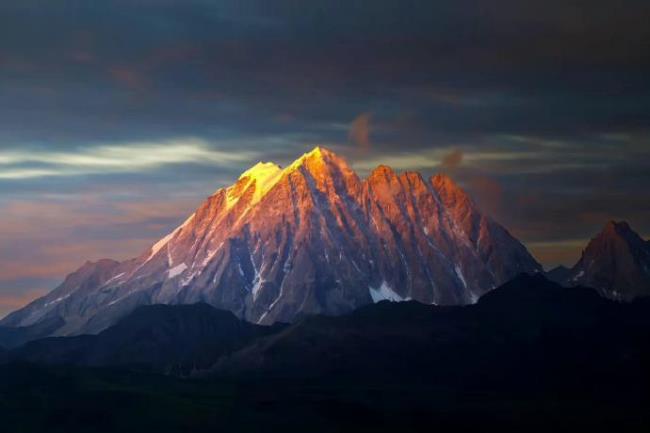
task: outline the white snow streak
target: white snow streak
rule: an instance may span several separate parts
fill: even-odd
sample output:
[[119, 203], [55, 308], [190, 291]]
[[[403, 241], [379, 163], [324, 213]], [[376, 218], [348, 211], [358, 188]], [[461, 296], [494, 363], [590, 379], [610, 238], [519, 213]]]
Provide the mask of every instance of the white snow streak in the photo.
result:
[[455, 265], [455, 270], [456, 274], [461, 281], [464, 287], [467, 288], [468, 286], [461, 269], [459, 265]]
[[179, 275], [184, 272], [187, 268], [187, 266], [184, 262], [167, 271], [169, 272], [168, 273], [168, 278], [173, 278]]
[[112, 282], [116, 280], [125, 275], [125, 273], [124, 272], [117, 275], [116, 275], [107, 281], [102, 287], [109, 285]]
[[583, 276], [584, 276], [585, 273], [584, 270], [581, 270], [581, 271], [571, 279], [574, 281], [576, 281]]
[[193, 214], [173, 231], [154, 244], [151, 249], [151, 253], [144, 263], [146, 263], [152, 259], [159, 251], [169, 243], [180, 230], [190, 223], [193, 218], [194, 218], [195, 214]]
[[56, 299], [45, 304], [44, 303], [44, 307], [58, 303], [68, 298], [72, 294], [68, 294], [68, 295], [63, 296]]
[[411, 298], [405, 298], [393, 291], [386, 281], [382, 281], [382, 282], [379, 288], [374, 288], [369, 285], [369, 292], [374, 303], [379, 302], [383, 300], [387, 300], [393, 302], [399, 302], [408, 300]]

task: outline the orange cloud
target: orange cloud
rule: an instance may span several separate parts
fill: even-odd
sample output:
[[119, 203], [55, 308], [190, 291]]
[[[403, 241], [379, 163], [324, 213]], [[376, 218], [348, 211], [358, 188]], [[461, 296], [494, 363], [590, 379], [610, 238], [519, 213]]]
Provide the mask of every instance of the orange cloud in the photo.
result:
[[548, 269], [550, 269], [559, 265], [572, 266], [579, 260], [582, 251], [588, 242], [588, 239], [577, 242], [572, 242], [560, 241], [556, 242], [528, 243], [526, 245], [533, 256]]
[[441, 169], [445, 171], [451, 171], [457, 168], [462, 163], [464, 155], [463, 151], [459, 150], [460, 149], [455, 149], [450, 152], [444, 156], [441, 162]]
[[358, 116], [352, 121], [349, 133], [349, 139], [354, 143], [364, 150], [368, 150], [371, 145], [370, 139], [371, 127], [370, 128], [371, 114], [369, 113], [363, 113]]
[[20, 308], [26, 305], [35, 299], [46, 294], [52, 288], [33, 288], [26, 292], [22, 289], [20, 293], [4, 293], [7, 291], [0, 291], [0, 318], [7, 314]]
[[474, 196], [479, 203], [482, 209], [493, 215], [498, 216], [502, 208], [503, 196], [503, 187], [494, 179], [484, 175], [480, 175], [469, 178], [469, 184]]
[[20, 258], [13, 259], [4, 257], [0, 265], [0, 281], [10, 281], [25, 278], [45, 278], [60, 279], [77, 269], [88, 260], [94, 261], [103, 258], [110, 258], [118, 260], [122, 260], [136, 256], [142, 253], [157, 240], [158, 236], [147, 238], [134, 239], [88, 240], [71, 240], [65, 243], [61, 241], [49, 242], [44, 241], [41, 245], [38, 241], [31, 240], [28, 244], [33, 245], [32, 260], [28, 261]]
[[10, 281], [22, 278], [47, 278], [60, 279], [77, 268], [87, 260], [96, 260], [101, 258], [126, 259], [140, 254], [184, 219], [197, 205], [196, 200], [187, 199], [133, 202], [106, 202], [96, 197], [81, 195], [75, 203], [52, 201], [12, 201], [0, 207], [0, 263], [0, 281]]

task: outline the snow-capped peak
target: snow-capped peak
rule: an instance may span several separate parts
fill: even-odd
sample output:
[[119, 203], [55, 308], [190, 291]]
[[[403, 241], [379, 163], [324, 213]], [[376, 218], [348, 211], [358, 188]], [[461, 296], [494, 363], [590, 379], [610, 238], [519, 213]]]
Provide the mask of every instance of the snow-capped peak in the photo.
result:
[[258, 163], [244, 172], [240, 175], [239, 179], [248, 178], [253, 179], [261, 183], [265, 182], [271, 178], [272, 178], [282, 171], [282, 168], [278, 165], [272, 162], [258, 162]]
[[239, 179], [249, 178], [249, 186], [253, 181], [255, 184], [255, 191], [251, 203], [251, 205], [259, 202], [264, 195], [273, 188], [281, 177], [283, 170], [279, 165], [271, 162], [260, 162], [243, 173]]
[[280, 166], [272, 162], [259, 162], [241, 174], [237, 183], [227, 189], [227, 208], [230, 209], [238, 202], [242, 194], [252, 185], [254, 186], [254, 191], [250, 206], [260, 201], [265, 194], [270, 191], [280, 178], [283, 171]]
[[241, 174], [237, 183], [227, 189], [227, 208], [230, 209], [238, 202], [241, 196], [250, 186], [254, 184], [254, 193], [248, 205], [250, 207], [260, 202], [265, 195], [285, 176], [305, 165], [316, 162], [321, 163], [327, 159], [329, 161], [336, 161], [337, 165], [339, 160], [337, 156], [328, 150], [319, 146], [317, 146], [309, 152], [305, 153], [284, 169], [272, 162], [260, 162], [255, 165]]
[[285, 172], [289, 172], [299, 168], [300, 167], [305, 164], [306, 161], [311, 160], [319, 160], [323, 159], [324, 155], [331, 153], [325, 149], [324, 149], [319, 146], [317, 146], [309, 152], [305, 153], [286, 168]]

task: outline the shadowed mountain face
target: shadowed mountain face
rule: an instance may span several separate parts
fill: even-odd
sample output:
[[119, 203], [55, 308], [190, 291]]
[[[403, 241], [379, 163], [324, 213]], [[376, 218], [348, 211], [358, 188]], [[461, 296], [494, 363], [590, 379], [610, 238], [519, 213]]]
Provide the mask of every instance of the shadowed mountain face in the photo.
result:
[[70, 335], [99, 332], [115, 323], [139, 305], [207, 303], [255, 323], [291, 322], [302, 314], [344, 314], [364, 305], [384, 299], [403, 300], [413, 299], [426, 304], [455, 305], [472, 303], [488, 291], [523, 272], [536, 273], [542, 269], [524, 247], [502, 227], [481, 213], [466, 194], [447, 177], [440, 175], [425, 180], [417, 173], [409, 172], [398, 175], [388, 167], [380, 166], [365, 180], [360, 180], [343, 159], [326, 149], [316, 148], [284, 169], [272, 163], [261, 163], [244, 172], [234, 185], [219, 190], [205, 201], [187, 221], [139, 257], [120, 263], [108, 260], [86, 265], [66, 279], [62, 286], [3, 320], [4, 326], [28, 326], [54, 316], [61, 316], [66, 322], [55, 334]]
[[68, 364], [94, 366], [119, 366], [167, 373], [186, 374], [195, 369], [204, 369], [212, 365], [216, 359], [241, 347], [251, 340], [277, 331], [282, 326], [278, 325], [271, 327], [254, 325], [238, 319], [230, 312], [218, 310], [206, 304], [176, 306], [158, 305], [140, 307], [115, 325], [95, 336], [87, 335], [72, 337], [55, 337], [34, 341], [12, 352], [11, 359], [48, 364]]
[[610, 221], [598, 235], [590, 241], [577, 264], [568, 273], [562, 281], [568, 285], [581, 285], [595, 288], [602, 294], [613, 299], [628, 300], [638, 297], [650, 295], [650, 243], [642, 238], [625, 222], [618, 222]]

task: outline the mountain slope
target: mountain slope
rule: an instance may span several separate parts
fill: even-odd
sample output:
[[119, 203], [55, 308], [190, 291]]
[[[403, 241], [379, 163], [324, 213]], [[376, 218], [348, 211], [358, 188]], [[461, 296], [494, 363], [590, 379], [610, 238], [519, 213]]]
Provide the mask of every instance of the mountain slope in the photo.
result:
[[0, 345], [9, 348], [17, 347], [29, 341], [45, 337], [51, 334], [62, 327], [65, 323], [61, 317], [56, 316], [54, 317], [50, 317], [32, 325], [23, 327], [16, 327], [0, 326]]
[[249, 341], [279, 330], [281, 326], [268, 327], [254, 325], [236, 318], [232, 313], [214, 308], [206, 304], [176, 306], [156, 305], [140, 307], [115, 325], [96, 335], [86, 335], [71, 337], [56, 337], [33, 341], [11, 352], [10, 359], [43, 364], [68, 364], [94, 366], [121, 366], [167, 373], [186, 374], [195, 369], [205, 369], [221, 356], [243, 346]]
[[597, 236], [590, 241], [577, 264], [572, 268], [565, 282], [569, 285], [582, 285], [596, 288], [605, 296], [615, 299], [628, 300], [638, 297], [650, 295], [650, 244], [644, 240], [625, 222], [618, 222], [610, 221]]
[[204, 302], [256, 323], [289, 322], [304, 314], [341, 314], [382, 299], [404, 300], [409, 299], [438, 304], [464, 304], [474, 302], [481, 295], [522, 272], [539, 272], [541, 268], [524, 247], [503, 228], [480, 212], [466, 194], [447, 177], [439, 175], [426, 180], [416, 173], [409, 172], [398, 175], [388, 167], [380, 166], [365, 180], [359, 179], [342, 158], [326, 149], [316, 148], [283, 169], [272, 163], [260, 163], [243, 173], [234, 185], [217, 190], [180, 226], [139, 257], [122, 263], [107, 261], [87, 265], [69, 277], [60, 288], [6, 318], [2, 323], [9, 326], [26, 326], [55, 315], [62, 316], [67, 323], [57, 331], [57, 335], [96, 333], [115, 323], [140, 304], [179, 304]]

